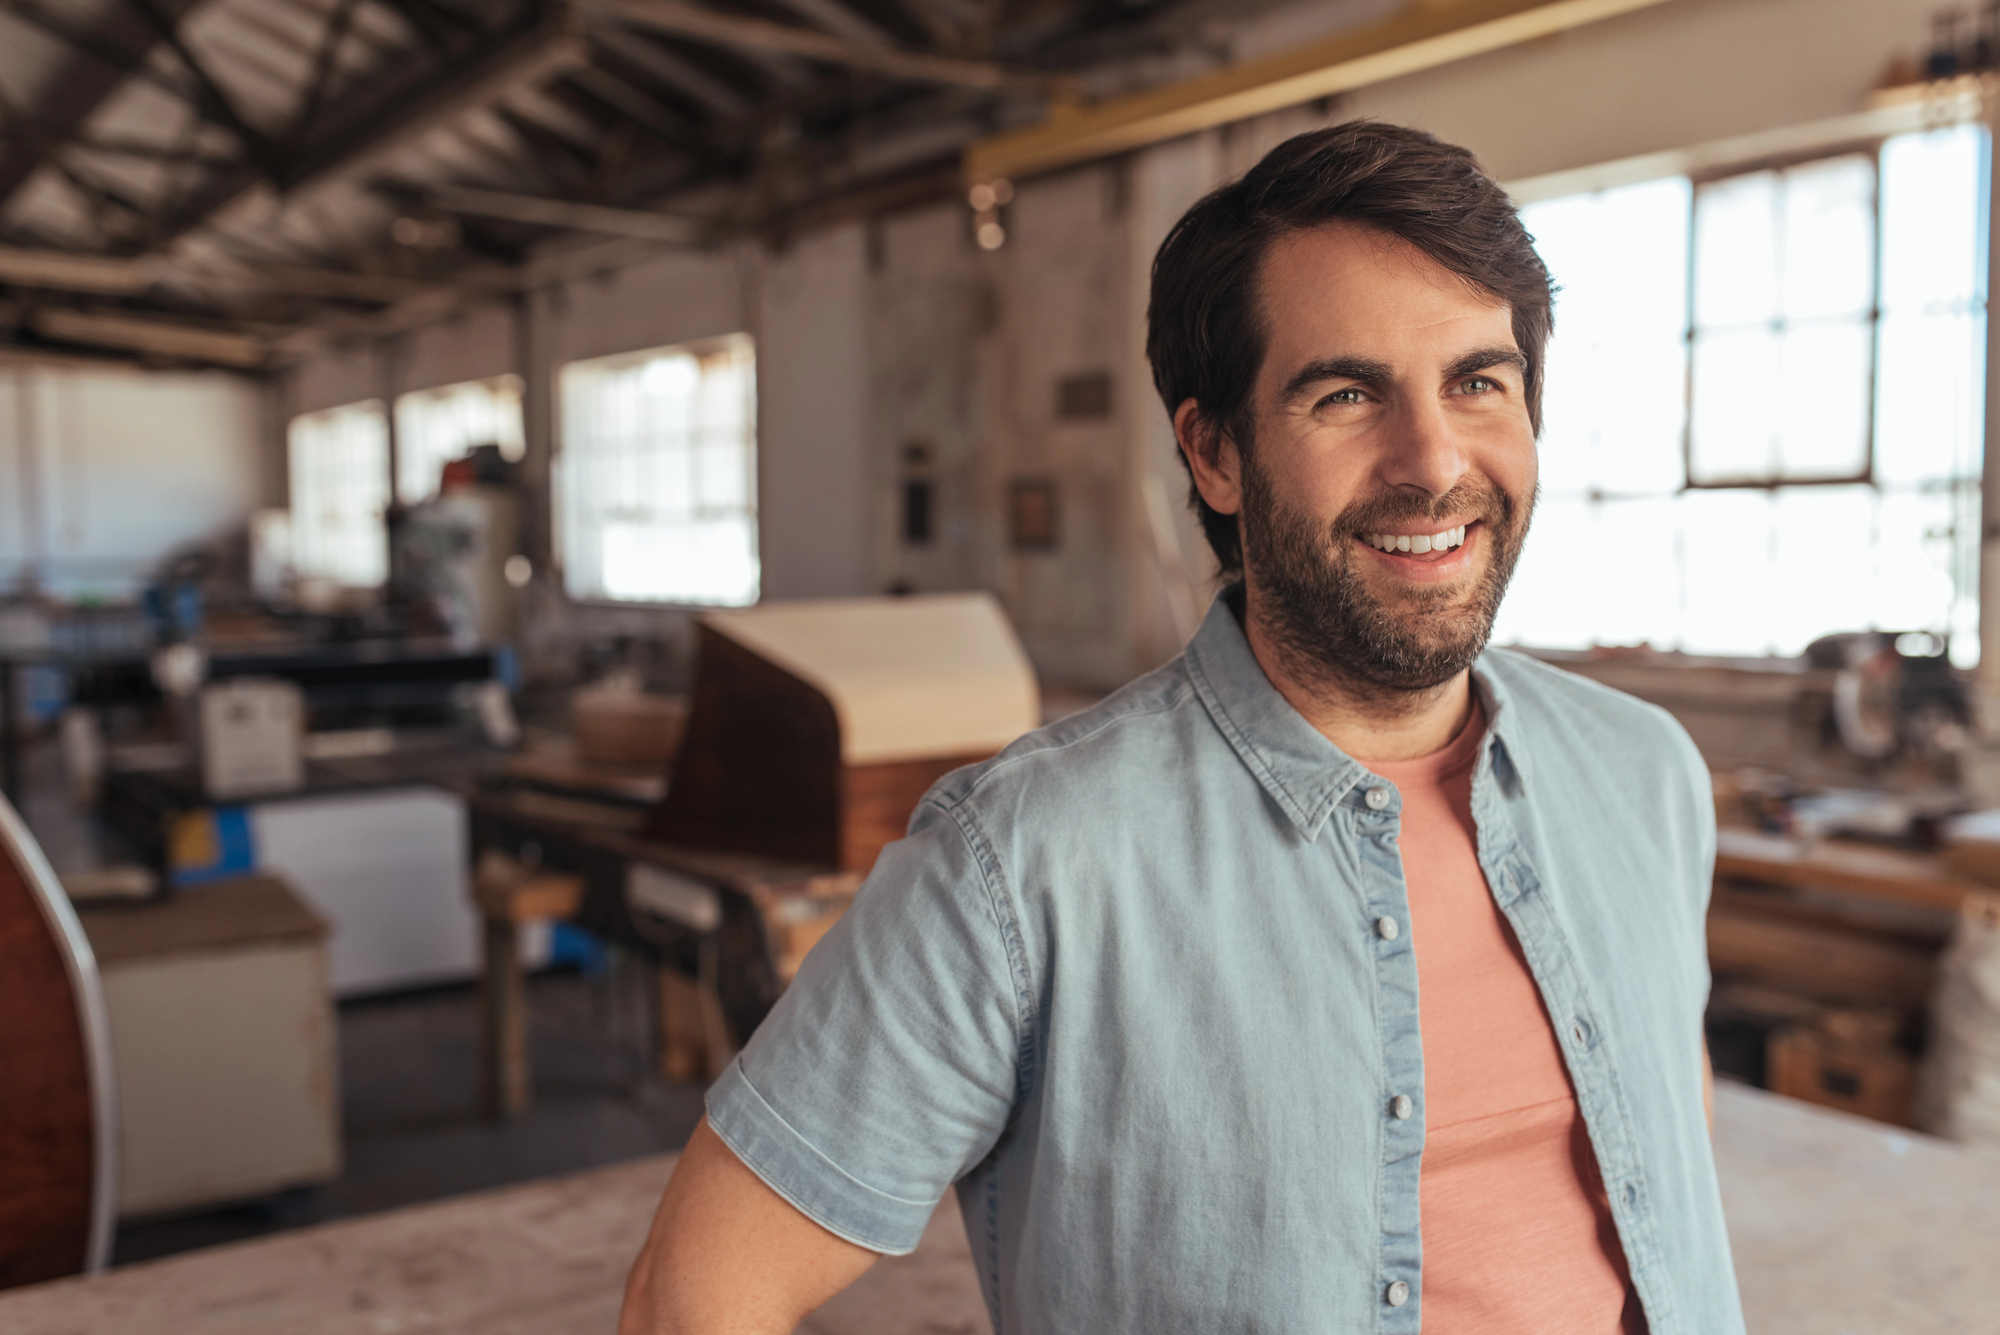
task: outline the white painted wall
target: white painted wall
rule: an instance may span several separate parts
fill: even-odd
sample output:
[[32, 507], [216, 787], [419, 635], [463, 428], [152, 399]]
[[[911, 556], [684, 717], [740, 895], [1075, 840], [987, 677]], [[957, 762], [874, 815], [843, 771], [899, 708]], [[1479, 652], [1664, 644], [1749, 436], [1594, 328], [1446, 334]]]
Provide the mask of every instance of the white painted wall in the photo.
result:
[[0, 365], [0, 586], [19, 589], [26, 577], [57, 595], [124, 599], [141, 587], [159, 559], [180, 545], [216, 535], [242, 523], [260, 499], [265, 458], [264, 389], [250, 378], [223, 372], [166, 372], [23, 360]]
[[838, 596], [874, 592], [870, 513], [877, 488], [871, 449], [867, 242], [863, 226], [851, 224], [800, 239], [790, 251], [764, 259], [759, 272], [758, 338], [760, 538], [765, 598]]

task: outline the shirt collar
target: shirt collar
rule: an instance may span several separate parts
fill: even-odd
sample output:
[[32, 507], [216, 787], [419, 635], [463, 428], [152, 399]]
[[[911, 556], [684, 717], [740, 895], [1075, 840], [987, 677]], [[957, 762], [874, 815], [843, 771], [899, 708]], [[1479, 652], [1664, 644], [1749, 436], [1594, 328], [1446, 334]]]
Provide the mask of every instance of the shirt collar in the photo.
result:
[[[1220, 732], [1262, 787], [1308, 841], [1314, 841], [1333, 809], [1371, 773], [1315, 729], [1274, 687], [1253, 654], [1232, 605], [1240, 596], [1233, 586], [1218, 594], [1185, 654], [1193, 686]], [[1517, 786], [1520, 778], [1515, 748], [1507, 746], [1505, 729], [1512, 724], [1506, 692], [1496, 676], [1475, 663], [1472, 681], [1487, 715], [1487, 736], [1481, 747], [1505, 786]]]

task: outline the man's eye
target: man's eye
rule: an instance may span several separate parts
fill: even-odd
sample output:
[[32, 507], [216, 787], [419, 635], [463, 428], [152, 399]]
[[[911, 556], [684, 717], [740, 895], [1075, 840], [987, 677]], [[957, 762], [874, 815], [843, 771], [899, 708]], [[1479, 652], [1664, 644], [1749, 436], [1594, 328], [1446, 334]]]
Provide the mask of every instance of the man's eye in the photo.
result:
[[1476, 376], [1463, 381], [1460, 386], [1460, 392], [1470, 395], [1478, 395], [1496, 391], [1501, 387], [1497, 382], [1489, 378]]
[[1358, 388], [1350, 387], [1331, 392], [1322, 400], [1322, 404], [1355, 404], [1363, 401], [1363, 392]]

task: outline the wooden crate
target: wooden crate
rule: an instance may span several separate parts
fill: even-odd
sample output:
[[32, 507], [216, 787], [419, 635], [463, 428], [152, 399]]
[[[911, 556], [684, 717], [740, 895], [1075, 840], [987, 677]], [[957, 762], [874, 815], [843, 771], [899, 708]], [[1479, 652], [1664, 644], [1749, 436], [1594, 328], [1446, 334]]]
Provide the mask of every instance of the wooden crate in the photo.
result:
[[1888, 1040], [1893, 1021], [1841, 1023], [1856, 1018], [1836, 1013], [1812, 1023], [1785, 1026], [1774, 1031], [1767, 1045], [1767, 1079], [1773, 1092], [1880, 1121], [1905, 1126], [1911, 1125], [1915, 1072], [1913, 1060]]

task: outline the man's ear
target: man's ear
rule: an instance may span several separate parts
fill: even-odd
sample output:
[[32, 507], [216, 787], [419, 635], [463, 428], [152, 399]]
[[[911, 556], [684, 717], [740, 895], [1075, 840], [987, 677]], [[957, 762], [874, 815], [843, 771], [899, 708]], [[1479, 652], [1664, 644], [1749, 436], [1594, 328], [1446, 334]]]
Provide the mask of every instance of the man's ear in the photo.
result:
[[1219, 423], [1203, 415], [1197, 400], [1190, 398], [1180, 404], [1173, 414], [1173, 425], [1177, 443], [1187, 461], [1197, 489], [1209, 508], [1221, 514], [1236, 514], [1242, 506], [1241, 455], [1236, 445]]

